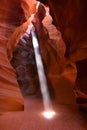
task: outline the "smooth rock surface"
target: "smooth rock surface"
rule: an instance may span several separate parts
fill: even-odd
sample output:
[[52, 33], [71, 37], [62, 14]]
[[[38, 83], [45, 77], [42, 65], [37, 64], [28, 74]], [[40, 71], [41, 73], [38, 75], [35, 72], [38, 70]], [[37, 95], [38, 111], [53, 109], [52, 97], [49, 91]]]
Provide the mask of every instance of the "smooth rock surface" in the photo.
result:
[[8, 41], [11, 35], [14, 31], [16, 27], [20, 25], [26, 20], [24, 15], [23, 10], [21, 7], [21, 1], [11, 0], [7, 1], [5, 0], [1, 0], [0, 3], [0, 112], [4, 111], [13, 111], [24, 110], [24, 101], [17, 82], [15, 70], [12, 67], [8, 58]]

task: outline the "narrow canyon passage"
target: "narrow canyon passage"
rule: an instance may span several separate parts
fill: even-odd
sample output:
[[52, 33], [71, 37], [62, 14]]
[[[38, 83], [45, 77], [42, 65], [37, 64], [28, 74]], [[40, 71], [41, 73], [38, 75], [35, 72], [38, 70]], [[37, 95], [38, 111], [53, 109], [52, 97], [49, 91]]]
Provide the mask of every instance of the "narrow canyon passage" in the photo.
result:
[[[87, 130], [87, 12], [87, 2], [80, 0], [66, 0], [40, 0], [40, 4], [37, 10], [38, 0], [0, 0], [0, 130]], [[40, 88], [41, 85], [39, 81], [42, 80], [45, 87], [46, 85], [43, 80], [44, 79], [42, 75], [38, 76], [33, 45], [31, 31], [31, 25], [33, 25], [35, 29], [36, 36], [38, 40], [39, 49], [42, 60], [44, 70], [47, 81], [47, 86], [49, 94], [52, 102], [53, 109], [56, 113], [52, 119], [48, 119], [42, 115], [45, 109], [43, 99], [47, 99], [48, 96], [42, 96], [41, 92], [43, 93]], [[42, 73], [41, 66], [39, 66], [38, 70], [41, 70], [41, 75]], [[49, 102], [46, 102], [47, 106], [49, 106]]]
[[53, 100], [53, 105], [55, 112], [56, 110], [56, 115], [51, 119], [47, 119], [44, 117], [42, 115], [43, 109], [44, 111], [43, 106], [42, 99], [34, 96], [28, 96], [30, 97], [25, 97], [25, 110], [20, 112], [12, 112], [4, 113], [4, 114], [0, 116], [0, 130], [87, 130], [87, 120], [84, 116], [80, 111], [78, 108], [78, 106], [66, 105], [62, 105], [56, 104]]

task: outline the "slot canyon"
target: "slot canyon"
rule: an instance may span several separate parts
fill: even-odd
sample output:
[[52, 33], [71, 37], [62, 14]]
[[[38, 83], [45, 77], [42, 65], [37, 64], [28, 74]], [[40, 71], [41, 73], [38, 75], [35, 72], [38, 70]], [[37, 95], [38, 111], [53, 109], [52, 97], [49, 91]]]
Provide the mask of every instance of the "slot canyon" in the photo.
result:
[[[40, 0], [40, 4], [37, 7], [38, 0], [0, 0], [0, 130], [52, 130], [87, 130], [87, 11], [87, 1], [85, 0]], [[33, 36], [32, 34], [33, 28], [38, 40], [39, 51], [37, 52], [40, 53], [43, 65], [47, 83], [47, 89], [52, 102], [53, 109], [55, 110], [56, 114], [53, 118], [49, 120], [44, 118], [40, 113], [44, 110], [43, 100], [43, 96], [41, 90], [40, 78], [44, 78], [38, 76], [38, 70], [41, 70], [41, 66], [37, 69], [37, 62], [40, 63], [39, 58], [36, 62], [35, 55], [35, 51], [33, 45]]]

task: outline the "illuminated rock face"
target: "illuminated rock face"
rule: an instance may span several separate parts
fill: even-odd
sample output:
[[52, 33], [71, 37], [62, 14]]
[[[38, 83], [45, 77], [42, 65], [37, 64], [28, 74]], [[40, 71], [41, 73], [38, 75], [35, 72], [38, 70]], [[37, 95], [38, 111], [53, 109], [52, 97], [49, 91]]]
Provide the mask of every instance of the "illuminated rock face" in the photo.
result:
[[[39, 39], [40, 48], [43, 61], [45, 68], [46, 75], [49, 83], [49, 87], [52, 87], [54, 91], [56, 98], [57, 102], [61, 104], [74, 104], [75, 102], [75, 96], [73, 91], [76, 78], [76, 74], [77, 72], [75, 64], [64, 56], [65, 55], [66, 47], [61, 35], [61, 34], [52, 23], [49, 22], [49, 17], [47, 17], [43, 22], [43, 24], [47, 29], [49, 36], [47, 36], [47, 32], [46, 31], [45, 32], [43, 27], [36, 28]], [[41, 29], [43, 30], [41, 33]], [[48, 24], [44, 23], [47, 22]], [[68, 98], [69, 97], [71, 98]]]
[[[12, 52], [19, 41], [20, 38], [27, 28], [29, 21], [28, 21], [24, 23], [25, 20], [29, 17], [31, 13], [35, 11], [35, 6], [37, 2], [35, 4], [35, 0], [31, 1], [32, 0], [26, 0], [25, 2], [20, 0], [19, 1], [13, 0], [5, 1], [7, 0], [1, 0], [0, 3], [0, 53], [0, 101], [0, 111], [17, 110], [23, 110], [23, 104], [24, 106], [23, 98], [20, 91], [19, 86], [17, 82], [17, 79], [15, 71], [12, 67], [10, 63], [10, 61], [12, 57]], [[46, 75], [47, 78], [49, 83], [49, 88], [51, 87], [54, 91], [56, 99], [58, 103], [67, 104], [74, 104], [75, 102], [75, 96], [73, 90], [75, 83], [77, 71], [75, 64], [72, 62], [67, 58], [65, 58], [66, 46], [62, 38], [61, 34], [52, 23], [52, 18], [49, 14], [49, 12], [48, 11], [47, 15], [43, 21], [43, 24], [46, 28], [49, 35], [49, 37], [44, 31], [42, 36], [41, 33], [39, 28], [37, 31], [40, 34], [37, 36], [40, 37], [41, 35], [41, 39], [39, 38], [40, 42], [40, 44], [44, 45], [40, 47], [41, 55], [44, 63]], [[75, 58], [73, 61], [76, 61]], [[70, 55], [70, 57], [74, 57], [72, 56]]]
[[1, 0], [0, 3], [0, 112], [5, 111], [10, 111], [23, 110], [24, 108], [24, 103], [23, 98], [20, 91], [19, 86], [17, 82], [15, 70], [12, 67], [8, 58], [7, 48], [8, 46], [8, 41], [11, 35], [14, 31], [16, 27], [23, 23], [25, 21], [25, 17], [22, 9], [20, 5], [20, 1], [12, 0]]
[[[52, 23], [52, 18], [49, 14], [49, 10], [50, 9], [46, 8], [47, 14], [43, 21], [43, 26], [44, 24], [45, 28], [41, 25], [41, 28], [38, 26], [42, 23], [38, 23], [38, 20], [35, 26], [39, 40], [40, 50], [42, 58], [44, 65], [44, 67], [47, 79], [48, 79], [49, 89], [50, 90], [52, 91], [53, 90], [56, 96], [56, 99], [58, 103], [67, 104], [74, 104], [75, 102], [75, 96], [73, 90], [75, 82], [76, 77], [76, 73], [77, 73], [75, 64], [70, 61], [64, 57], [66, 49], [66, 47], [61, 35], [60, 31], [58, 31], [54, 25]], [[19, 59], [21, 59], [20, 54], [18, 55]], [[14, 62], [13, 64], [15, 65], [15, 61], [12, 62]], [[14, 55], [16, 56], [16, 51]], [[27, 57], [25, 59], [27, 62]], [[16, 60], [17, 62], [18, 64], [18, 60]], [[28, 53], [27, 50], [26, 52]], [[22, 48], [23, 50], [23, 47]], [[23, 61], [23, 58], [22, 59]], [[30, 76], [30, 73], [29, 74]]]
[[6, 49], [5, 47], [0, 46], [0, 62], [1, 60], [0, 65], [0, 111], [4, 111], [19, 110], [23, 110], [23, 104], [24, 104], [22, 96], [20, 91], [19, 88], [16, 78], [15, 70], [12, 68], [8, 59]]

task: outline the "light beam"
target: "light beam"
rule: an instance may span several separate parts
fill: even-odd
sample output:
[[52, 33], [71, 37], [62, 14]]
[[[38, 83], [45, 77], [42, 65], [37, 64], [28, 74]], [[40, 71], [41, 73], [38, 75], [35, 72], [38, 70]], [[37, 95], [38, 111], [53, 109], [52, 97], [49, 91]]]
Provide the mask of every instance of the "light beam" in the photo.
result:
[[41, 91], [43, 100], [43, 102], [45, 110], [42, 115], [46, 118], [51, 119], [55, 114], [54, 110], [53, 112], [52, 109], [52, 105], [49, 93], [48, 89], [47, 82], [44, 71], [44, 69], [41, 56], [40, 54], [38, 41], [36, 35], [35, 31], [34, 30], [36, 29], [33, 28], [31, 32], [32, 36], [32, 40], [34, 49], [36, 62], [38, 74], [39, 78]]
[[44, 111], [42, 114], [45, 118], [50, 119], [54, 117], [56, 113], [53, 111], [49, 111], [51, 110], [47, 111]]
[[[52, 105], [48, 89], [46, 77], [44, 71], [44, 69], [41, 56], [40, 54], [38, 40], [36, 35], [34, 26], [31, 24], [30, 26], [29, 24], [27, 31], [26, 29], [26, 34], [30, 34], [31, 31], [32, 38], [33, 48], [34, 46], [35, 57], [37, 68], [39, 79], [41, 91], [42, 95], [44, 108], [45, 110], [42, 115], [47, 118], [50, 119], [55, 115], [55, 113], [52, 109]], [[37, 11], [38, 9], [38, 7], [40, 3], [40, 1], [38, 1], [36, 8]], [[31, 20], [33, 16], [34, 18], [34, 13], [32, 16], [31, 14]]]

